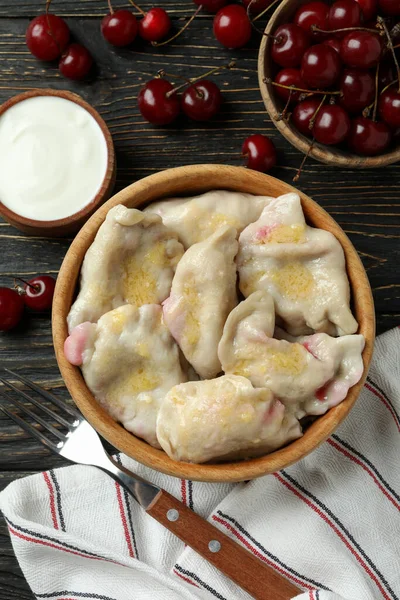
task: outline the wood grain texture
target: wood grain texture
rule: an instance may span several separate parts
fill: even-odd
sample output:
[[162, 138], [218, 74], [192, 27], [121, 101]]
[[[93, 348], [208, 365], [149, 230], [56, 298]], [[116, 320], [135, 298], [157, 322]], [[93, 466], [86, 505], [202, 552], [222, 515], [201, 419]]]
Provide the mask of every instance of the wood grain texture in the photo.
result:
[[[255, 600], [289, 600], [299, 594], [301, 590], [273, 569], [264, 563], [244, 548], [203, 519], [168, 493], [162, 490], [147, 510], [150, 515], [175, 534], [179, 538], [250, 594]], [[220, 549], [217, 553], [210, 551], [209, 546], [210, 541], [220, 543]], [[175, 510], [178, 514], [177, 520], [171, 522], [167, 516], [169, 510]]]
[[328, 213], [306, 195], [300, 191], [303, 210], [309, 224], [331, 232], [341, 242], [345, 255], [355, 316], [359, 324], [359, 333], [363, 334], [366, 342], [363, 354], [364, 375], [360, 382], [350, 389], [345, 400], [313, 423], [298, 440], [268, 455], [253, 459], [215, 464], [196, 464], [174, 461], [161, 450], [151, 447], [147, 443], [131, 434], [112, 418], [95, 399], [84, 382], [80, 369], [70, 364], [64, 354], [64, 343], [67, 336], [67, 318], [73, 299], [83, 259], [108, 211], [118, 204], [141, 208], [147, 204], [165, 197], [190, 196], [220, 187], [247, 193], [276, 197], [297, 190], [291, 186], [270, 176], [237, 167], [216, 165], [197, 165], [178, 168], [152, 175], [125, 188], [103, 205], [90, 219], [76, 236], [67, 253], [58, 276], [53, 303], [53, 339], [57, 360], [66, 385], [82, 413], [99, 433], [121, 451], [145, 465], [170, 475], [199, 481], [230, 482], [249, 480], [283, 469], [304, 457], [326, 440], [346, 416], [355, 402], [365, 380], [372, 355], [375, 331], [374, 307], [369, 282], [359, 256], [346, 235]]
[[[101, 37], [99, 19], [106, 14], [106, 0], [53, 0], [54, 10], [65, 17], [76, 39], [87, 44], [98, 65], [97, 76], [89, 83], [75, 83], [63, 80], [54, 64], [41, 63], [29, 54], [25, 45], [25, 31], [29, 20], [44, 10], [44, 0], [0, 0], [0, 102], [22, 91], [38, 87], [70, 90], [79, 94], [99, 111], [113, 135], [118, 167], [116, 191], [140, 178], [166, 168], [188, 164], [224, 162], [240, 165], [241, 143], [248, 134], [259, 132], [271, 136], [277, 147], [280, 166], [272, 174], [290, 183], [303, 156], [282, 137], [266, 113], [258, 86], [257, 73], [257, 52], [260, 38], [254, 35], [249, 48], [231, 52], [220, 47], [212, 35], [212, 15], [200, 15], [186, 32], [170, 46], [157, 49], [138, 43], [131, 49], [117, 50], [108, 47]], [[301, 178], [296, 185], [326, 209], [340, 224], [355, 246], [364, 264], [372, 286], [377, 316], [378, 333], [400, 324], [400, 164], [374, 170], [342, 170], [309, 160]], [[214, 79], [221, 85], [225, 101], [220, 114], [213, 122], [203, 125], [180, 119], [175, 127], [155, 128], [143, 121], [136, 106], [136, 97], [141, 84], [162, 68], [169, 73], [195, 77], [213, 67], [229, 63], [230, 57], [237, 57], [237, 68], [223, 73]], [[50, 320], [47, 315], [31, 314], [15, 331], [0, 335], [1, 360], [22, 373], [67, 396], [54, 356]], [[40, 272], [56, 275], [71, 240], [28, 238], [6, 223], [0, 222], [0, 285], [13, 285], [13, 276], [32, 277]], [[17, 477], [63, 464], [62, 458], [51, 455], [0, 414], [0, 488], [4, 487]], [[13, 554], [6, 528], [3, 521], [0, 533], [0, 600], [30, 600], [34, 598], [22, 576]], [[194, 8], [192, 0], [166, 0], [163, 4], [169, 11], [175, 27], [181, 25]], [[128, 7], [126, 1], [114, 0], [114, 8]], [[152, 0], [145, 0], [140, 4], [145, 10], [153, 5]]]

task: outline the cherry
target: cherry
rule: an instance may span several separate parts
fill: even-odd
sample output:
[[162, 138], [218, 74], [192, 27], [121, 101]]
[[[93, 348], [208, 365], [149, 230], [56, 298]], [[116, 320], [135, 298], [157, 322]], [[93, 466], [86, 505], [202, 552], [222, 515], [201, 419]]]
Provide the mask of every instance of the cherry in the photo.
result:
[[200, 6], [210, 13], [216, 13], [227, 4], [229, 0], [193, 0], [195, 5]]
[[340, 100], [340, 105], [350, 113], [360, 113], [362, 110], [373, 102], [375, 95], [375, 80], [369, 71], [352, 69], [345, 69], [342, 74], [340, 85], [340, 89], [342, 93]]
[[362, 13], [364, 18], [364, 22], [367, 22], [372, 20], [376, 16], [378, 7], [377, 4], [377, 0], [355, 0], [359, 5], [362, 11]]
[[350, 132], [348, 138], [348, 144], [351, 150], [360, 155], [372, 156], [380, 154], [387, 148], [391, 140], [391, 133], [387, 125], [382, 122], [376, 122], [365, 117], [357, 117], [352, 122]]
[[328, 145], [333, 145], [341, 143], [349, 134], [351, 124], [350, 119], [346, 111], [341, 107], [337, 105], [326, 105], [320, 109], [316, 117], [313, 129], [313, 135], [318, 142]]
[[400, 5], [399, 0], [378, 0], [379, 7], [382, 12], [387, 15], [392, 16], [396, 16], [400, 15]]
[[24, 307], [24, 301], [17, 291], [10, 288], [0, 287], [0, 331], [7, 331], [15, 327], [20, 322]]
[[246, 8], [246, 10], [251, 2], [251, 5], [250, 10], [251, 14], [255, 15], [259, 14], [268, 8], [269, 6], [273, 1], [274, 0], [254, 0], [252, 3], [252, 0], [242, 0], [243, 3]]
[[382, 93], [380, 97], [379, 104], [379, 113], [381, 117], [391, 128], [395, 129], [400, 128], [400, 92], [396, 89], [390, 88]]
[[310, 45], [310, 36], [300, 27], [293, 23], [290, 23], [279, 26], [275, 32], [271, 48], [271, 55], [273, 60], [279, 65], [283, 67], [294, 67], [298, 66], [304, 53]]
[[250, 40], [252, 29], [246, 10], [243, 6], [231, 4], [219, 10], [214, 19], [213, 29], [216, 39], [224, 46], [231, 49], [243, 47]]
[[93, 60], [91, 55], [87, 49], [83, 45], [76, 43], [71, 43], [61, 57], [59, 64], [59, 68], [62, 75], [69, 79], [78, 80], [85, 78], [88, 74], [93, 64]]
[[339, 55], [331, 46], [324, 44], [317, 44], [308, 49], [303, 56], [301, 66], [301, 75], [304, 81], [312, 88], [324, 88], [332, 86], [340, 75], [341, 67], [341, 63]]
[[246, 167], [261, 172], [267, 172], [275, 166], [277, 161], [276, 149], [272, 141], [267, 137], [261, 134], [253, 134], [246, 138], [242, 147], [242, 153], [246, 160]]
[[[362, 12], [358, 3], [354, 0], [336, 0], [336, 2], [330, 7], [327, 19], [328, 25], [328, 29], [332, 31], [340, 29], [360, 26], [362, 19]], [[338, 31], [337, 36], [342, 37], [343, 33]]]
[[340, 41], [339, 39], [334, 37], [335, 38], [329, 38], [323, 41], [322, 43], [327, 45], [333, 48], [336, 52], [340, 53]]
[[140, 92], [138, 98], [138, 103], [139, 109], [142, 115], [146, 120], [155, 125], [167, 125], [176, 119], [180, 111], [180, 102], [178, 96], [174, 93], [168, 96], [167, 93], [173, 90], [172, 84], [167, 80], [159, 78], [155, 78], [147, 82]]
[[[306, 86], [301, 78], [301, 74], [299, 69], [291, 68], [286, 68], [279, 71], [275, 79], [275, 82], [286, 86], [293, 86], [304, 90]], [[290, 91], [292, 90], [283, 87], [275, 86], [275, 90], [277, 94], [283, 101], [287, 102], [290, 98], [291, 102], [297, 102], [302, 92]]]
[[167, 36], [171, 28], [171, 21], [167, 12], [162, 8], [157, 7], [149, 10], [144, 17], [139, 23], [139, 35], [148, 42], [158, 42]]
[[102, 19], [101, 26], [101, 31], [104, 38], [111, 44], [117, 47], [122, 47], [130, 45], [136, 37], [138, 30], [138, 25], [136, 17], [129, 10], [121, 9], [107, 15]]
[[314, 38], [322, 37], [317, 32], [313, 32], [310, 28], [314, 25], [321, 29], [326, 30], [328, 26], [327, 23], [327, 19], [329, 10], [329, 6], [323, 2], [319, 1], [314, 1], [301, 6], [297, 11], [294, 18], [294, 23], [305, 30], [307, 33], [312, 34]]
[[23, 299], [25, 305], [33, 310], [42, 311], [51, 309], [56, 281], [50, 276], [44, 274], [43, 276], [39, 276], [31, 280], [24, 286], [25, 292]]
[[41, 60], [50, 61], [57, 59], [67, 47], [70, 37], [70, 33], [67, 23], [61, 18], [52, 14], [42, 14], [33, 19], [28, 26], [26, 33], [26, 43], [31, 53], [37, 58]]
[[184, 113], [193, 120], [200, 121], [207, 121], [216, 115], [219, 111], [222, 100], [222, 96], [220, 90], [216, 84], [209, 80], [203, 79], [193, 84], [185, 90], [182, 96], [181, 106]]
[[292, 116], [292, 121], [294, 125], [298, 130], [301, 134], [308, 136], [312, 135], [311, 130], [310, 123], [312, 118], [316, 112], [320, 104], [320, 100], [313, 98], [309, 98], [297, 104], [293, 111]]
[[341, 42], [340, 55], [344, 63], [350, 67], [363, 68], [370, 68], [376, 65], [379, 61], [382, 51], [382, 45], [378, 36], [368, 32], [362, 31], [355, 31], [347, 34]]

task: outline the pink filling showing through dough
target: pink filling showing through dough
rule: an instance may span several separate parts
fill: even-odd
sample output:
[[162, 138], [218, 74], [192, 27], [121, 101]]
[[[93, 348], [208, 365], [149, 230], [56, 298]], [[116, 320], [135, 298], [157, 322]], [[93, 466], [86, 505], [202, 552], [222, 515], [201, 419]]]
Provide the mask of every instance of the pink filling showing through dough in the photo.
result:
[[255, 237], [258, 240], [262, 240], [269, 236], [272, 231], [277, 228], [278, 224], [274, 224], [272, 225], [264, 226], [262, 227], [256, 232]]
[[272, 423], [275, 419], [279, 417], [283, 417], [284, 411], [285, 413], [285, 408], [283, 404], [279, 400], [275, 399], [270, 404], [264, 413], [262, 421], [264, 425]]
[[85, 349], [92, 323], [88, 322], [84, 322], [73, 329], [64, 344], [64, 353], [68, 361], [75, 366], [80, 366], [83, 361], [83, 353]]

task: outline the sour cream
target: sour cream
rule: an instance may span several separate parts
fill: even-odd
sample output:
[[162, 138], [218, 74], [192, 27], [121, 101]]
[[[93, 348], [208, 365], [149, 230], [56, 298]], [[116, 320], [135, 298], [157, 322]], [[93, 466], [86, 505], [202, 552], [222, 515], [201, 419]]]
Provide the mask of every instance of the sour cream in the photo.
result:
[[106, 174], [108, 153], [105, 137], [98, 123], [86, 109], [71, 101], [57, 96], [37, 96], [20, 101], [4, 112], [0, 117], [0, 201], [8, 208], [21, 216], [41, 221], [58, 220], [75, 214], [91, 202], [99, 190]]

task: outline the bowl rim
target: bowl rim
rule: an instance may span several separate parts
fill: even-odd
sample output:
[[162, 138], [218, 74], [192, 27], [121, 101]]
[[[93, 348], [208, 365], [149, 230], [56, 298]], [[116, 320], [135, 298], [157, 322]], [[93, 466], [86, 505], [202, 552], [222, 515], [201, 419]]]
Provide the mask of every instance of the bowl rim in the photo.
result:
[[[85, 417], [104, 438], [119, 450], [148, 467], [176, 477], [200, 481], [231, 482], [248, 480], [278, 471], [303, 458], [327, 439], [352, 408], [365, 381], [372, 356], [375, 333], [375, 317], [371, 288], [363, 265], [355, 249], [342, 229], [326, 211], [300, 190], [275, 178], [240, 167], [221, 165], [190, 165], [166, 170], [146, 177], [121, 190], [97, 210], [82, 228], [72, 243], [61, 266], [57, 280], [53, 304], [52, 321], [53, 340], [57, 361], [63, 378], [71, 396]], [[363, 353], [364, 369], [363, 377], [349, 392], [345, 400], [312, 423], [303, 436], [285, 447], [258, 458], [225, 463], [197, 464], [174, 461], [161, 450], [155, 449], [126, 430], [109, 416], [88, 390], [79, 368], [70, 364], [63, 353], [64, 342], [68, 334], [66, 320], [80, 272], [82, 261], [108, 211], [117, 204], [140, 207], [159, 199], [181, 195], [192, 195], [211, 189], [234, 189], [255, 194], [270, 195], [267, 190], [276, 190], [272, 195], [293, 191], [299, 194], [308, 221], [312, 210], [313, 215], [312, 224], [324, 222], [342, 245], [345, 254], [356, 317], [366, 341]]]
[[271, 40], [269, 36], [281, 23], [282, 13], [288, 12], [293, 5], [293, 13], [300, 6], [310, 0], [282, 0], [270, 17], [264, 31], [258, 52], [258, 78], [261, 95], [266, 109], [273, 123], [284, 137], [296, 148], [302, 152], [325, 164], [336, 165], [345, 168], [375, 168], [389, 165], [400, 161], [400, 146], [378, 156], [359, 156], [349, 152], [339, 150], [334, 146], [330, 147], [315, 142], [310, 151], [311, 140], [299, 132], [289, 123], [284, 119], [278, 119], [281, 111], [279, 107], [279, 100], [274, 91], [274, 86], [265, 82], [265, 71], [267, 63], [272, 65], [272, 58], [269, 63], [266, 59]]
[[59, 229], [70, 225], [76, 221], [80, 221], [92, 213], [96, 206], [106, 198], [111, 193], [115, 178], [115, 154], [113, 142], [111, 134], [105, 122], [98, 112], [92, 106], [76, 93], [65, 90], [55, 90], [46, 88], [40, 89], [38, 88], [21, 93], [10, 98], [0, 106], [0, 118], [8, 109], [21, 102], [31, 98], [42, 96], [49, 96], [62, 98], [70, 101], [84, 108], [95, 120], [99, 126], [105, 139], [107, 150], [107, 167], [100, 187], [93, 199], [80, 210], [64, 218], [45, 221], [25, 217], [15, 212], [7, 207], [0, 201], [0, 212], [6, 220], [20, 224], [25, 227], [46, 230]]

